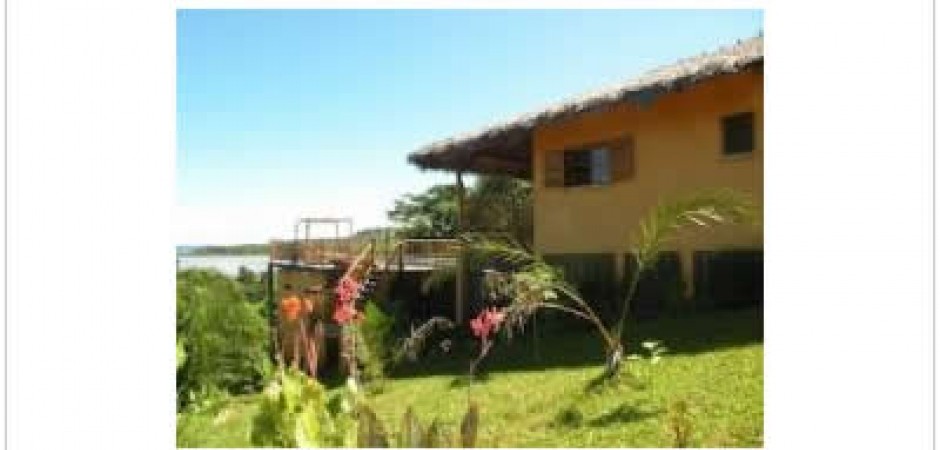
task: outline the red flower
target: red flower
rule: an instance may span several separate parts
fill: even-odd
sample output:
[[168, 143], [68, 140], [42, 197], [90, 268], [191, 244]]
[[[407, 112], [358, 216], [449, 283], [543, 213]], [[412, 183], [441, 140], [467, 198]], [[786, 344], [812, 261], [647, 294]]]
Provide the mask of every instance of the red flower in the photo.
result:
[[481, 340], [487, 340], [489, 335], [493, 332], [498, 331], [500, 325], [505, 317], [505, 313], [495, 308], [492, 308], [484, 310], [475, 318], [470, 321], [470, 326], [474, 335]]

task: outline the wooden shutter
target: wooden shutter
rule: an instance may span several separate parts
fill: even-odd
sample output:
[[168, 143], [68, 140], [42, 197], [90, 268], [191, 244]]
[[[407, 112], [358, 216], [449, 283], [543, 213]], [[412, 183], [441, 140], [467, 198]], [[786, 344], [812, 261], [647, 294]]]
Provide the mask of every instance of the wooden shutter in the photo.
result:
[[616, 140], [610, 144], [611, 174], [612, 183], [632, 179], [635, 175], [635, 148], [633, 136], [627, 136]]
[[565, 177], [564, 168], [564, 151], [550, 151], [546, 153], [544, 173], [545, 177], [544, 183], [545, 187], [560, 187], [564, 186]]

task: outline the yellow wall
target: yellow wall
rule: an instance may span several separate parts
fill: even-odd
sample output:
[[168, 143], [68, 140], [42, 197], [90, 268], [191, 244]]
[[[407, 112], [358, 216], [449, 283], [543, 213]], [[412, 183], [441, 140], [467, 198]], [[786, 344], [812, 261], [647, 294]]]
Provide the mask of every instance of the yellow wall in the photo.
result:
[[[668, 198], [706, 187], [729, 187], [748, 192], [762, 206], [763, 188], [763, 80], [762, 74], [750, 72], [715, 78], [685, 91], [664, 95], [647, 107], [624, 104], [608, 111], [585, 114], [567, 121], [536, 128], [533, 141], [535, 246], [543, 254], [572, 253], [627, 253], [630, 243], [629, 237], [641, 216], [662, 197]], [[544, 188], [544, 166], [546, 153], [617, 138], [627, 134], [632, 135], [635, 143], [635, 174], [633, 178], [607, 186], [564, 187]], [[763, 236], [761, 227], [734, 226], [696, 232], [682, 237], [673, 248], [680, 251], [686, 280], [690, 282], [691, 251], [736, 248], [762, 248]], [[750, 155], [723, 156], [721, 150], [721, 116], [744, 111], [755, 112], [755, 149]]]

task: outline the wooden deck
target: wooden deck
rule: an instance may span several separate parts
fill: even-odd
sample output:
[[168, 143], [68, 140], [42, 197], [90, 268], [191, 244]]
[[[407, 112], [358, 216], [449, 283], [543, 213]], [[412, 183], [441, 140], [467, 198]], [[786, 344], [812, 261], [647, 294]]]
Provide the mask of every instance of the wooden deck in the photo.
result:
[[338, 269], [351, 261], [371, 244], [374, 265], [373, 270], [381, 272], [392, 271], [415, 272], [431, 271], [437, 268], [456, 266], [459, 243], [454, 239], [408, 239], [386, 244], [383, 249], [376, 250], [375, 242], [359, 242], [348, 240], [317, 240], [271, 241], [270, 262], [277, 267], [328, 271]]

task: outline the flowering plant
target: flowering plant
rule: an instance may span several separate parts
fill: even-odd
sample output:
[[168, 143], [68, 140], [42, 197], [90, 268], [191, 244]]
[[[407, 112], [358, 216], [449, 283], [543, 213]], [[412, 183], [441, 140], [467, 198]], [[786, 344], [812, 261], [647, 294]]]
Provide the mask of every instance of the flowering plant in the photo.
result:
[[335, 290], [336, 297], [334, 305], [334, 312], [333, 317], [336, 322], [343, 325], [359, 319], [362, 315], [355, 307], [355, 303], [361, 288], [361, 283], [350, 276], [346, 275], [341, 278]]
[[[515, 267], [510, 273], [491, 273], [486, 281], [491, 295], [511, 298], [510, 306], [502, 310], [508, 324], [520, 327], [539, 309], [545, 308], [563, 311], [592, 323], [602, 337], [607, 351], [606, 377], [612, 377], [619, 373], [625, 345], [623, 341], [624, 327], [642, 275], [654, 268], [662, 249], [684, 229], [704, 228], [727, 224], [741, 224], [754, 223], [754, 208], [749, 195], [726, 189], [715, 189], [701, 192], [656, 205], [640, 223], [638, 232], [634, 234], [631, 255], [634, 263], [629, 286], [623, 299], [618, 320], [611, 326], [605, 323], [573, 285], [566, 281], [562, 273], [539, 256], [512, 239], [498, 240], [472, 234], [463, 236], [473, 246], [503, 263]], [[475, 333], [485, 336], [490, 331], [484, 320], [481, 316], [476, 324], [471, 324]], [[484, 338], [484, 347], [478, 361], [485, 356], [488, 346]]]
[[505, 313], [501, 310], [497, 308], [486, 308], [475, 318], [471, 320], [470, 326], [473, 333], [481, 342], [481, 346], [480, 353], [471, 366], [471, 375], [476, 372], [477, 365], [485, 358], [494, 343], [490, 338], [490, 334], [495, 334], [498, 330], [505, 317]]
[[489, 335], [498, 331], [500, 325], [505, 317], [505, 314], [500, 310], [496, 308], [486, 308], [478, 316], [470, 321], [470, 326], [474, 335], [475, 336], [483, 341], [488, 340]]
[[279, 308], [282, 317], [291, 322], [296, 321], [301, 312], [302, 306], [300, 299], [297, 297], [292, 295], [280, 301]]

